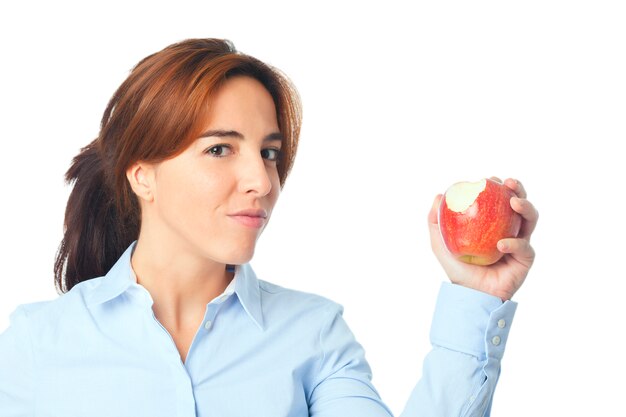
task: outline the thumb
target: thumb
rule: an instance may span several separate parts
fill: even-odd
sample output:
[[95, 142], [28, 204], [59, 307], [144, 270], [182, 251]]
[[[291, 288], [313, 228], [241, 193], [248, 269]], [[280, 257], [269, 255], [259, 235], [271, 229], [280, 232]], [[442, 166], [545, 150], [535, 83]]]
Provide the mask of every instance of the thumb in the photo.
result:
[[441, 201], [443, 196], [442, 194], [438, 194], [435, 198], [432, 205], [431, 209], [428, 215], [428, 221], [429, 225], [438, 224], [438, 212]]
[[439, 193], [435, 198], [432, 206], [430, 211], [428, 215], [428, 223], [430, 236], [431, 246], [432, 249], [437, 258], [441, 260], [441, 255], [445, 253], [446, 249], [443, 242], [439, 228], [438, 219], [438, 213], [441, 202], [443, 195]]

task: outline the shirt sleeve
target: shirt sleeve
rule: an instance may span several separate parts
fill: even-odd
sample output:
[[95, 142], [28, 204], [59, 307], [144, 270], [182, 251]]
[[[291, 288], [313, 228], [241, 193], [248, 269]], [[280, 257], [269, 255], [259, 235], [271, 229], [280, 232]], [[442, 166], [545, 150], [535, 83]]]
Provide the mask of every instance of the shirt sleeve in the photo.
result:
[[517, 303], [510, 301], [503, 302], [498, 297], [446, 282], [441, 287], [432, 323], [430, 335], [432, 349], [423, 361], [422, 377], [412, 392], [401, 417], [435, 416], [489, 417], [493, 396], [500, 372], [500, 366]]
[[355, 338], [342, 316], [343, 307], [338, 304], [334, 304], [319, 336], [319, 343], [321, 348], [319, 369], [315, 376], [317, 382], [311, 393], [309, 401], [309, 417], [343, 417], [347, 416], [372, 417], [389, 417], [393, 415], [382, 401], [378, 393], [371, 382], [371, 369], [364, 356], [364, 350]]
[[34, 415], [33, 381], [33, 352], [29, 334], [27, 318], [22, 308], [18, 307], [10, 316], [10, 326], [0, 336], [0, 415], [4, 417], [22, 417]]
[[[443, 283], [439, 293], [430, 333], [432, 349], [424, 359], [422, 376], [410, 396], [401, 417], [466, 416], [485, 417], [489, 415], [493, 395], [500, 371], [500, 365], [512, 320], [517, 304], [510, 301], [503, 302], [497, 297], [449, 283]], [[342, 417], [348, 415], [357, 415], [361, 417], [388, 417], [393, 415], [383, 402], [371, 382], [371, 370], [364, 356], [364, 350], [356, 340], [342, 317], [343, 308], [337, 305], [320, 334], [321, 357], [317, 381], [310, 395], [309, 410], [311, 417]]]

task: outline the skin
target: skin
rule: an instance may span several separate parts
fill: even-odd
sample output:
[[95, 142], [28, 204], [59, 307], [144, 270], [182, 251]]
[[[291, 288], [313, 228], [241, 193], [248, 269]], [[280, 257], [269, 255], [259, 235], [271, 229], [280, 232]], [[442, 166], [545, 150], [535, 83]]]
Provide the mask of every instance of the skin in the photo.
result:
[[[530, 239], [538, 220], [538, 211], [527, 199], [527, 193], [520, 181], [509, 178], [503, 182], [517, 195], [510, 200], [511, 208], [522, 216], [522, 222], [520, 232], [517, 238], [502, 239], [498, 243], [498, 249], [506, 255], [493, 265], [485, 266], [471, 265], [457, 260], [453, 255], [448, 252], [440, 235], [437, 214], [443, 195], [440, 194], [436, 196], [428, 218], [431, 246], [434, 253], [450, 280], [454, 283], [499, 297], [504, 301], [510, 300], [523, 283], [534, 260], [535, 256], [534, 250], [530, 244]], [[501, 182], [497, 177], [491, 178]]]
[[[222, 293], [233, 278], [233, 273], [224, 271], [227, 264], [244, 264], [252, 258], [257, 240], [267, 224], [280, 192], [279, 177], [275, 158], [281, 146], [281, 140], [264, 141], [267, 136], [279, 132], [274, 103], [269, 93], [259, 82], [251, 78], [239, 76], [228, 80], [213, 97], [212, 107], [203, 132], [215, 129], [240, 132], [244, 139], [231, 136], [200, 137], [179, 155], [157, 164], [139, 161], [127, 170], [128, 181], [139, 199], [142, 213], [142, 223], [139, 237], [131, 262], [139, 283], [148, 290], [154, 300], [153, 309], [156, 317], [172, 336], [184, 361], [194, 336], [203, 319], [207, 304]], [[249, 208], [267, 210], [266, 225], [258, 229], [242, 225], [228, 215]]]

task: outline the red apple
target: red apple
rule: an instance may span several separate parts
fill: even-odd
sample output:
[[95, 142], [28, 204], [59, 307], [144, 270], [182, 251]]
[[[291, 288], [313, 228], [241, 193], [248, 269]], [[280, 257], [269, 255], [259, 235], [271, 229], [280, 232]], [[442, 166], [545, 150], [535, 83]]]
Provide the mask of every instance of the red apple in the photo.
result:
[[516, 196], [514, 192], [503, 184], [490, 179], [484, 179], [477, 182], [458, 182], [447, 189], [439, 207], [438, 220], [442, 238], [448, 250], [459, 260], [467, 263], [479, 265], [489, 265], [498, 261], [504, 254], [497, 249], [497, 242], [501, 239], [506, 238], [517, 237], [521, 224], [521, 216], [510, 207], [510, 198]]

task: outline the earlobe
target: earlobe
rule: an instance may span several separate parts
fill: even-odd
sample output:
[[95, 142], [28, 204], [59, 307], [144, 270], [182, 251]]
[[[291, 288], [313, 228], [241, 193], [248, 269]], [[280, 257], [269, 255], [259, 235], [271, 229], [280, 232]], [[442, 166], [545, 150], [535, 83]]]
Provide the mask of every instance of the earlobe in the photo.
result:
[[152, 169], [148, 164], [141, 162], [137, 162], [126, 170], [126, 175], [132, 189], [138, 197], [150, 203], [154, 199], [153, 192], [153, 182], [151, 181], [152, 175]]

